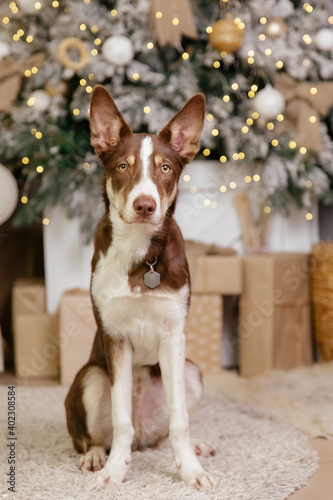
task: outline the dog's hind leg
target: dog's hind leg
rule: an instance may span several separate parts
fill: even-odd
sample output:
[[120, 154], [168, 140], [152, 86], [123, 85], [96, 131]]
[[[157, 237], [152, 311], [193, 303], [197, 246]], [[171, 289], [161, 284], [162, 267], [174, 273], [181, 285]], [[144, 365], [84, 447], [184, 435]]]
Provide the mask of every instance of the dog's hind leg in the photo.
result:
[[91, 365], [87, 364], [78, 373], [68, 394], [65, 402], [68, 430], [72, 438], [75, 449], [82, 454], [80, 462], [80, 467], [86, 470], [93, 471], [99, 470], [104, 466], [106, 459], [106, 450], [110, 448], [112, 440], [111, 405], [110, 388], [109, 379], [105, 370], [97, 365]]

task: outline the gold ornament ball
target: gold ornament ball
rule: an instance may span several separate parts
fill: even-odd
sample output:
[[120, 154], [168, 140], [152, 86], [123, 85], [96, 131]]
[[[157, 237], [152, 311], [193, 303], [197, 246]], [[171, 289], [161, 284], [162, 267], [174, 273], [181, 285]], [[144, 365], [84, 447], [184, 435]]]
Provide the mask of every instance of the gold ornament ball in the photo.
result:
[[230, 13], [227, 13], [225, 19], [216, 21], [212, 26], [212, 31], [209, 35], [209, 41], [213, 48], [221, 52], [223, 51], [228, 52], [233, 52], [237, 51], [240, 47], [244, 38], [245, 34], [245, 30], [238, 27], [235, 23]]
[[287, 26], [286, 22], [280, 17], [272, 17], [267, 20], [265, 32], [266, 35], [271, 38], [276, 38], [280, 37], [286, 32]]

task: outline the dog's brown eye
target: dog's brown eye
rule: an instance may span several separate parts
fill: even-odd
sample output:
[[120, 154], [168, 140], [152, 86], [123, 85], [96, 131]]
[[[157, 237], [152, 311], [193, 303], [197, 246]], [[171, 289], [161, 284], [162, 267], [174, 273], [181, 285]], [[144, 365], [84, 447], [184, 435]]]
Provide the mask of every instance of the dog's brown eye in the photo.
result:
[[170, 167], [167, 165], [163, 165], [161, 168], [162, 172], [166, 174], [166, 173], [170, 172]]
[[123, 172], [127, 170], [128, 167], [127, 166], [125, 163], [123, 163], [119, 165], [118, 168], [119, 170]]

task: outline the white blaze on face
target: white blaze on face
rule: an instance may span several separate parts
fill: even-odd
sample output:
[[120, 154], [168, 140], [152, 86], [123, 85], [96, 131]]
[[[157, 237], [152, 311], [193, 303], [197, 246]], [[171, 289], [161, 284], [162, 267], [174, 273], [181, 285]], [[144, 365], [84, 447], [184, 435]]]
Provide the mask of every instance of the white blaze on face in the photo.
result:
[[136, 215], [134, 211], [133, 204], [134, 201], [138, 196], [143, 195], [151, 196], [156, 203], [156, 211], [151, 217], [151, 223], [158, 223], [161, 216], [161, 202], [157, 188], [155, 184], [151, 179], [149, 166], [150, 166], [153, 149], [152, 139], [148, 136], [143, 138], [140, 150], [140, 157], [142, 165], [142, 174], [138, 183], [134, 187], [130, 193], [126, 203], [125, 212], [127, 220], [132, 219]]

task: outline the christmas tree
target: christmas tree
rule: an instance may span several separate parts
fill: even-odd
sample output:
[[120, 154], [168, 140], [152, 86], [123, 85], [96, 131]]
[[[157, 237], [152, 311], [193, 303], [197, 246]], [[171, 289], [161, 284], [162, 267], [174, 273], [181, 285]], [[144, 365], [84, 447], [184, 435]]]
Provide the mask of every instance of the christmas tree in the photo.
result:
[[[121, 112], [136, 132], [156, 133], [195, 92], [205, 92], [207, 103], [205, 125], [201, 140], [201, 156], [221, 161], [221, 170], [228, 161], [243, 170], [245, 182], [259, 186], [260, 199], [265, 212], [284, 211], [293, 203], [308, 209], [310, 218], [313, 198], [333, 203], [333, 144], [332, 140], [333, 72], [333, 17], [329, 12], [330, 0], [315, 0], [312, 4], [288, 0], [213, 1], [199, 0], [176, 2], [148, 0], [39, 0], [18, 0], [0, 8], [2, 27], [0, 34], [0, 106], [1, 126], [0, 159], [15, 175], [21, 190], [21, 207], [14, 221], [20, 224], [42, 219], [43, 208], [49, 203], [60, 203], [66, 207], [68, 216], [81, 215], [86, 233], [92, 234], [98, 215], [95, 208], [99, 193], [100, 166], [90, 146], [89, 117], [90, 95], [95, 84], [103, 84], [109, 90]], [[233, 187], [232, 183], [219, 187], [222, 192]]]

